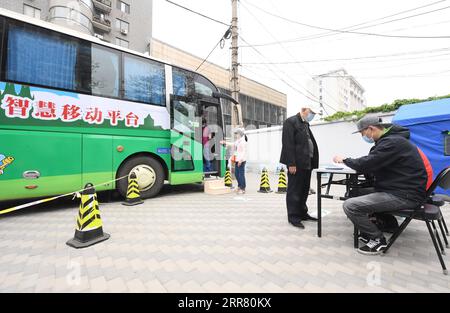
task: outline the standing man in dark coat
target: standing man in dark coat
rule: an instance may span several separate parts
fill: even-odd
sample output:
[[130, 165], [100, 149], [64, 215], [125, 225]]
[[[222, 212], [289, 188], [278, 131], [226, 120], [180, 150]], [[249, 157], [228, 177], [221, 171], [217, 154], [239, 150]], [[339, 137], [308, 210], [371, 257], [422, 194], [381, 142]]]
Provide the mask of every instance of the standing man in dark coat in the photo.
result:
[[288, 219], [289, 223], [298, 228], [304, 229], [303, 221], [317, 221], [317, 219], [312, 217], [308, 214], [308, 208], [306, 203], [309, 195], [311, 175], [313, 169], [317, 169], [319, 164], [319, 150], [309, 124], [315, 117], [316, 111], [310, 107], [304, 107], [298, 114], [287, 119], [284, 123], [282, 137], [282, 149], [280, 162], [288, 167], [288, 186], [286, 199]]

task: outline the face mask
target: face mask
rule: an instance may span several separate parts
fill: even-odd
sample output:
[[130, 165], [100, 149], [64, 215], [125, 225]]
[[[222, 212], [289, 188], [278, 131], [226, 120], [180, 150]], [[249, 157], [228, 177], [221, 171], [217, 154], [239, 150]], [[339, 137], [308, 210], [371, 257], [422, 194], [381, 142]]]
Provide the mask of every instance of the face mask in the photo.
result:
[[362, 137], [364, 141], [370, 144], [374, 144], [375, 142], [376, 141], [372, 138], [370, 138], [366, 135], [365, 135]]
[[363, 136], [363, 140], [368, 143], [371, 144], [375, 143], [374, 139], [370, 138], [366, 136]]
[[306, 118], [307, 122], [312, 122], [315, 117], [315, 114], [314, 114], [310, 112]]

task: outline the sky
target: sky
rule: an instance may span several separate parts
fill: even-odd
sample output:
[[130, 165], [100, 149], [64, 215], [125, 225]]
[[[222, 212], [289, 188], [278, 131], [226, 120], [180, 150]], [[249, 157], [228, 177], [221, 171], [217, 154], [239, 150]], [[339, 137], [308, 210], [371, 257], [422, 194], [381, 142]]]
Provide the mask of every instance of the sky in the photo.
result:
[[[373, 106], [390, 103], [397, 99], [422, 98], [450, 94], [450, 0], [379, 0], [375, 1], [347, 0], [239, 0], [239, 21], [240, 43], [239, 57], [241, 74], [287, 94], [288, 98], [288, 114], [294, 114], [306, 102], [312, 102], [305, 96], [307, 83], [312, 76], [343, 68], [356, 78], [365, 89], [367, 104]], [[227, 26], [206, 19], [176, 6], [164, 0], [154, 0], [153, 23], [153, 37], [203, 58], [207, 56], [226, 31]], [[226, 23], [231, 23], [231, 0], [172, 0], [179, 4]], [[230, 68], [230, 52], [231, 40], [227, 40], [224, 49], [216, 48], [208, 60], [226, 68]], [[386, 37], [349, 33], [338, 33], [301, 25], [306, 24], [327, 29], [341, 29], [358, 24], [352, 31], [398, 37]], [[336, 103], [325, 103], [326, 110], [331, 114], [335, 112]], [[400, 37], [439, 37], [435, 38], [396, 38]]]

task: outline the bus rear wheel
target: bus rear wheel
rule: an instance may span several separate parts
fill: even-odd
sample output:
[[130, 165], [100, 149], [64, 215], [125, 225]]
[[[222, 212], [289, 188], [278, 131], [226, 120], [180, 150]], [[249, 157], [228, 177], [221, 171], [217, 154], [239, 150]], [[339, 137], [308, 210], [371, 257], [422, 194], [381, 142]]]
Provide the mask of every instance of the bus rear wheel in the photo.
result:
[[[120, 168], [117, 175], [118, 178], [127, 176], [129, 177], [133, 172], [136, 174], [140, 190], [141, 198], [146, 199], [157, 196], [163, 187], [165, 178], [163, 168], [160, 162], [150, 157], [141, 156], [139, 157], [135, 157], [127, 161]], [[117, 188], [120, 194], [124, 197], [126, 197], [128, 186], [128, 180], [125, 178], [117, 182]]]

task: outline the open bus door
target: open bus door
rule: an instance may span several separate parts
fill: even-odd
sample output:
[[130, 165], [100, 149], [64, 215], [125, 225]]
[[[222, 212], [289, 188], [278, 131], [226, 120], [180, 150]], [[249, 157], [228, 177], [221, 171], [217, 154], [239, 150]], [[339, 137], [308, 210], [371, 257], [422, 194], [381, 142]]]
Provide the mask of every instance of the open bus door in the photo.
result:
[[169, 176], [170, 184], [175, 185], [185, 184], [195, 181], [201, 182], [203, 179], [203, 156], [202, 137], [201, 118], [199, 114], [199, 102], [189, 97], [171, 96], [170, 112], [171, 126], [170, 136], [171, 152], [171, 170]]
[[210, 176], [223, 177], [225, 173], [225, 148], [221, 143], [224, 139], [224, 131], [223, 120], [220, 102], [213, 98], [205, 98], [207, 97], [201, 99], [200, 104], [202, 119], [202, 123], [206, 123], [202, 129], [203, 136], [209, 136], [208, 143], [203, 145], [204, 153], [204, 172], [205, 176]]

